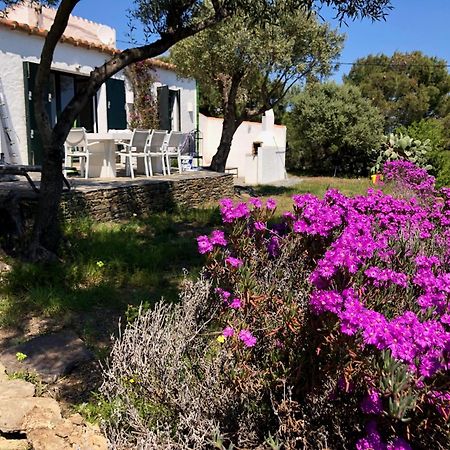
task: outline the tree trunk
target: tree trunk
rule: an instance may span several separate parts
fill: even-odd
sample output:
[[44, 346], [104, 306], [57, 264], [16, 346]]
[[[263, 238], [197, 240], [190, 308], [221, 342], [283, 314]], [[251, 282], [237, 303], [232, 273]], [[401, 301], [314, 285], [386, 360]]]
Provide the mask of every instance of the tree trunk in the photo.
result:
[[228, 91], [225, 84], [222, 85], [223, 108], [224, 114], [223, 126], [220, 143], [216, 153], [213, 157], [210, 166], [210, 170], [217, 172], [224, 173], [225, 171], [226, 163], [230, 152], [233, 138], [237, 129], [243, 120], [242, 116], [238, 116], [236, 102], [239, 86], [243, 77], [243, 73], [237, 73], [232, 76], [230, 87]]
[[227, 116], [229, 117], [224, 118], [223, 126], [220, 143], [218, 147], [217, 151], [213, 157], [211, 162], [210, 169], [216, 172], [224, 173], [227, 161], [231, 148], [233, 138], [236, 131], [240, 123], [235, 117], [231, 117]]
[[33, 240], [30, 257], [34, 260], [48, 259], [45, 255], [49, 252], [55, 255], [57, 254], [61, 240], [62, 233], [59, 220], [60, 212], [60, 203], [62, 192], [63, 183], [62, 162], [62, 156], [63, 148], [53, 141], [44, 145], [44, 151], [45, 157], [43, 163], [40, 194], [38, 209], [33, 232]]

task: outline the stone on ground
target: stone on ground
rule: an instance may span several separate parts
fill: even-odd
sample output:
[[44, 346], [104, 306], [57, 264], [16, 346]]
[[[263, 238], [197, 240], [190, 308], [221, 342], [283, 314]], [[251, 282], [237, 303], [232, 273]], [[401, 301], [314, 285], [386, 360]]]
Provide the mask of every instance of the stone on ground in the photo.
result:
[[0, 382], [3, 381], [8, 380], [8, 377], [6, 373], [6, 369], [0, 362]]
[[[67, 374], [78, 365], [92, 359], [92, 355], [83, 342], [72, 331], [63, 331], [61, 332], [39, 336], [21, 344], [9, 348], [0, 354], [0, 362], [5, 366], [8, 373], [25, 371], [37, 373], [45, 382], [55, 381], [59, 377]], [[19, 361], [17, 357], [18, 352], [27, 355], [25, 359]]]
[[20, 379], [8, 380], [9, 379], [4, 380], [0, 379], [0, 401], [5, 398], [22, 398], [33, 397], [35, 394], [35, 387], [33, 384]]
[[53, 423], [58, 422], [61, 418], [60, 408], [57, 402], [53, 399], [47, 398], [32, 397], [30, 398], [5, 398], [0, 400], [0, 432], [5, 433], [16, 433], [25, 431], [24, 422], [28, 415], [36, 408], [34, 414], [38, 415], [42, 414], [47, 421], [50, 415], [53, 419]]
[[27, 439], [26, 438], [14, 439], [8, 439], [0, 436], [0, 450], [29, 450], [29, 443]]

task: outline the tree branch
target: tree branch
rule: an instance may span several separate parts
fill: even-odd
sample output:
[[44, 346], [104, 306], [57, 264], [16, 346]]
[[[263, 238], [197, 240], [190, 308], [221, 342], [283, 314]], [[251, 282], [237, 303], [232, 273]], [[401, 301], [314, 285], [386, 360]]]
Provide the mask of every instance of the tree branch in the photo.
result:
[[[126, 49], [109, 60], [103, 66], [96, 68], [91, 72], [89, 80], [84, 89], [80, 90], [71, 100], [61, 114], [58, 122], [53, 131], [53, 135], [57, 142], [65, 137], [75, 119], [80, 111], [105, 81], [129, 65], [133, 63], [157, 56], [165, 52], [176, 43], [183, 39], [191, 36], [205, 29], [226, 18], [230, 14], [223, 8], [220, 12], [215, 14], [198, 23], [185, 28], [176, 30], [171, 33], [166, 34], [153, 43], [138, 47]], [[76, 4], [79, 0], [73, 0]]]

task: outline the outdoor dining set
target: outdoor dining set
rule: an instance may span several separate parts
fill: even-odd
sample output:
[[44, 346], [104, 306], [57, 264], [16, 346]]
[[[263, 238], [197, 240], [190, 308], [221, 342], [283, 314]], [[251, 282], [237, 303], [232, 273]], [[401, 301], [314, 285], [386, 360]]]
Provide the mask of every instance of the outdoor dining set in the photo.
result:
[[72, 128], [65, 142], [65, 159], [64, 166], [65, 176], [73, 164], [74, 158], [80, 161], [80, 174], [85, 178], [113, 178], [117, 176], [117, 163], [124, 164], [126, 175], [134, 178], [137, 173], [150, 177], [156, 174], [171, 175], [174, 163], [176, 161], [175, 169], [180, 173], [191, 166], [192, 157], [189, 153], [189, 134], [178, 131], [150, 130], [139, 129], [129, 130], [111, 130], [106, 133], [87, 133], [84, 128]]

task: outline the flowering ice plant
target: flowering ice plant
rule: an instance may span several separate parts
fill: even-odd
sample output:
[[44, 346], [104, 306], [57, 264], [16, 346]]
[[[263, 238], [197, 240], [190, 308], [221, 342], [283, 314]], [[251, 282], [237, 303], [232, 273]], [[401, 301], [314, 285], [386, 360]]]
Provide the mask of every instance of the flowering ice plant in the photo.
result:
[[283, 213], [279, 221], [274, 221], [275, 201], [251, 198], [248, 203], [235, 203], [230, 199], [223, 199], [220, 207], [225, 230], [197, 238], [200, 253], [208, 255], [207, 269], [217, 286], [216, 297], [221, 300], [224, 344], [232, 346], [242, 360], [245, 376], [258, 374], [266, 380], [288, 380], [293, 386], [299, 405], [305, 405], [310, 394], [299, 370], [315, 372], [315, 392], [326, 387], [320, 380], [333, 379], [337, 390], [331, 396], [337, 408], [353, 401], [362, 414], [355, 416], [356, 428], [368, 430], [354, 441], [355, 448], [405, 449], [428, 446], [423, 429], [435, 439], [448, 443], [450, 409], [449, 378], [450, 358], [450, 189], [436, 190], [433, 177], [409, 162], [395, 161], [385, 164], [384, 179], [392, 195], [373, 189], [363, 196], [347, 197], [336, 190], [328, 190], [322, 199], [309, 194], [293, 196], [293, 210]]

